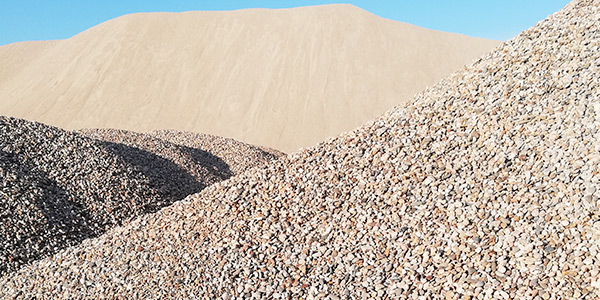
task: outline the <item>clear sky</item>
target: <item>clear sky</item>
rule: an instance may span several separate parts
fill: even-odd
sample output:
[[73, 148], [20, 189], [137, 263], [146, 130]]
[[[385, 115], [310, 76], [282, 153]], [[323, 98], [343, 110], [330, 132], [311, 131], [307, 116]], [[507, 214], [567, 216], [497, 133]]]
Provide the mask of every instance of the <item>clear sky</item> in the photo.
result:
[[471, 36], [500, 40], [507, 40], [563, 7], [570, 0], [301, 0], [270, 1], [237, 0], [104, 0], [0, 0], [0, 45], [21, 41], [34, 40], [65, 39], [105, 21], [126, 14], [138, 12], [205, 10], [230, 10], [246, 8], [281, 8], [336, 3], [350, 3], [382, 17], [442, 31], [460, 33]]

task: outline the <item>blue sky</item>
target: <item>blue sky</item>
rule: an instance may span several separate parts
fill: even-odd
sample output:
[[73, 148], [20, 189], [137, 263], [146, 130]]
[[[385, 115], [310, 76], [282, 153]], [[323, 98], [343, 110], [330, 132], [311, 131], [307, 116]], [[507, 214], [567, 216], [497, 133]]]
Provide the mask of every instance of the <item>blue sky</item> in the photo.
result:
[[261, 1], [243, 0], [237, 1], [219, 0], [104, 0], [0, 0], [0, 45], [21, 41], [34, 40], [65, 39], [102, 22], [126, 14], [138, 12], [203, 10], [229, 10], [258, 7], [269, 8], [281, 8], [336, 3], [350, 3], [382, 17], [409, 23], [427, 28], [498, 40], [506, 40], [526, 29], [567, 4], [570, 0], [394, 0], [344, 0], [311, 0]]

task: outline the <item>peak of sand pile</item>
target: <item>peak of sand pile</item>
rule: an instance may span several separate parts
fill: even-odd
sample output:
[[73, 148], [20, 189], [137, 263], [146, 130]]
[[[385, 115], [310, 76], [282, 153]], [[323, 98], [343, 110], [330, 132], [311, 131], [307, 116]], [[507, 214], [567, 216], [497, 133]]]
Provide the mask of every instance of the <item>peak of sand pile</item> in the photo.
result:
[[[87, 130], [81, 133], [70, 132], [38, 123], [0, 116], [0, 274], [13, 271], [32, 261], [55, 253], [62, 249], [76, 244], [87, 238], [98, 236], [108, 229], [141, 214], [155, 211], [232, 175], [234, 169], [240, 171], [263, 163], [277, 156], [242, 143], [216, 137], [202, 136], [203, 142], [213, 145], [211, 149], [181, 146], [147, 135], [119, 130]], [[231, 154], [227, 152], [227, 161], [222, 160], [220, 151], [227, 147], [241, 158], [231, 160]]]
[[0, 278], [0, 295], [43, 298], [310, 299], [593, 299], [600, 297], [600, 204], [598, 198], [600, 179], [600, 63], [600, 1], [576, 1], [469, 66], [416, 96], [414, 104], [393, 110], [358, 129], [259, 168], [214, 185], [171, 206], [116, 229]]
[[398, 104], [408, 101], [418, 92], [500, 44], [497, 42], [430, 30], [378, 17], [351, 5], [331, 5], [288, 9], [257, 9], [223, 12], [148, 13], [128, 15], [108, 21], [66, 40], [17, 44], [0, 47], [0, 111], [6, 115], [38, 121], [68, 129], [93, 128], [118, 128], [142, 132], [159, 129], [171, 129], [206, 133], [291, 152], [303, 147], [312, 146], [328, 137], [353, 129]]

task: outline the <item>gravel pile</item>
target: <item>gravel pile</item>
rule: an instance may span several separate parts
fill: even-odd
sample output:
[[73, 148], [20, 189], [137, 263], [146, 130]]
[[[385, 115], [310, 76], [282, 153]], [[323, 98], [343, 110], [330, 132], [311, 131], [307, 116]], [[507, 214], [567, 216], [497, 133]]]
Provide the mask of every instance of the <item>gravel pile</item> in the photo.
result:
[[68, 249], [1, 278], [0, 293], [3, 297], [153, 299], [290, 299], [598, 299], [600, 295], [600, 203], [598, 199], [600, 180], [600, 7], [599, 1], [577, 0], [478, 61], [417, 96], [413, 105], [394, 109], [378, 119], [354, 131], [214, 185], [168, 207]]
[[[103, 141], [116, 152], [126, 152], [122, 155], [134, 155], [122, 150], [123, 145], [139, 148], [152, 154], [157, 155], [182, 167], [199, 181], [204, 181], [212, 183], [225, 179], [249, 169], [259, 166], [285, 155], [277, 150], [250, 145], [232, 139], [197, 133], [166, 130], [154, 131], [146, 133], [139, 133], [125, 130], [113, 129], [86, 129], [77, 131], [86, 136]], [[132, 157], [131, 161], [137, 161], [144, 166], [145, 157]]]
[[171, 130], [159, 130], [148, 132], [147, 134], [160, 139], [179, 145], [196, 149], [200, 149], [210, 153], [218, 153], [218, 156], [229, 166], [234, 174], [238, 174], [255, 167], [261, 166], [267, 162], [281, 157], [285, 155], [284, 153], [274, 149], [246, 144], [233, 139], [214, 136], [206, 134]]
[[[42, 124], [0, 116], [0, 274], [15, 270], [27, 263], [55, 253], [64, 248], [78, 243], [87, 238], [98, 236], [109, 228], [142, 214], [155, 211], [232, 175], [227, 163], [216, 156], [203, 150], [176, 145], [150, 136], [117, 130], [87, 130], [86, 135], [104, 139], [102, 141], [91, 139], [81, 135]], [[210, 139], [215, 144], [223, 144], [217, 139]], [[253, 152], [247, 154], [251, 157], [257, 158]]]

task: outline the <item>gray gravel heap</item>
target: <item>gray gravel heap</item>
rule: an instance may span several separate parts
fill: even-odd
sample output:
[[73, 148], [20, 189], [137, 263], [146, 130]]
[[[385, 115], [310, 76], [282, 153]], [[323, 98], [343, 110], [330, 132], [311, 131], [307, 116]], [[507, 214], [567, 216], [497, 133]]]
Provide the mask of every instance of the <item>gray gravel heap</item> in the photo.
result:
[[[180, 146], [150, 136], [117, 130], [88, 130], [86, 135], [104, 139], [99, 141], [43, 124], [0, 116], [0, 274], [18, 269], [24, 264], [57, 252], [64, 248], [78, 243], [87, 238], [98, 236], [112, 226], [119, 224], [141, 214], [155, 211], [232, 175], [228, 165], [218, 157], [203, 150]], [[220, 144], [219, 139], [210, 139], [213, 143]]]
[[395, 109], [363, 127], [286, 158], [219, 183], [151, 215], [143, 216], [132, 222], [5, 276], [0, 279], [0, 295], [7, 297], [143, 299], [372, 299], [598, 299], [600, 295], [600, 203], [598, 199], [600, 176], [600, 2], [579, 0], [503, 45], [485, 57], [417, 96], [413, 105]]

